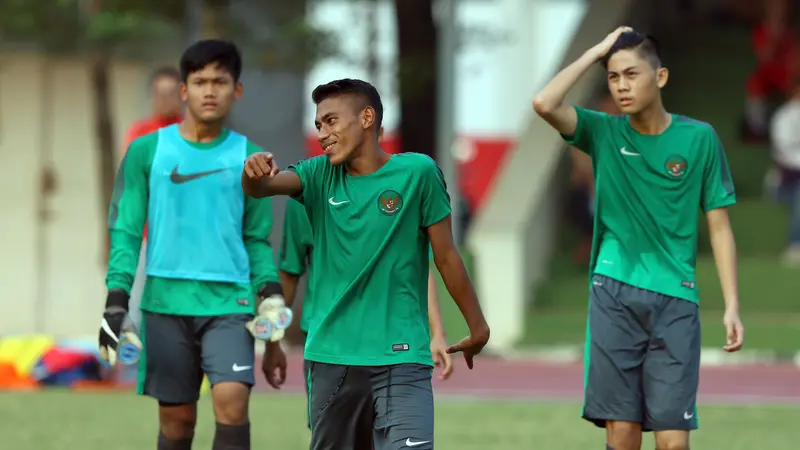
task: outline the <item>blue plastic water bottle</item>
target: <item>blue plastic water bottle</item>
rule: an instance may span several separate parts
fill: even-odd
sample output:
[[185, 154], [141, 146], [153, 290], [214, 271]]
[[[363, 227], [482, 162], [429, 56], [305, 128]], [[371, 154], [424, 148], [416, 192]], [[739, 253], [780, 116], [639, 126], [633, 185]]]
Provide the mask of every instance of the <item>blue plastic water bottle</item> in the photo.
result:
[[138, 363], [141, 351], [141, 340], [140, 340], [134, 323], [130, 320], [129, 316], [126, 316], [120, 334], [117, 350], [117, 358], [118, 362], [124, 365], [132, 365]]

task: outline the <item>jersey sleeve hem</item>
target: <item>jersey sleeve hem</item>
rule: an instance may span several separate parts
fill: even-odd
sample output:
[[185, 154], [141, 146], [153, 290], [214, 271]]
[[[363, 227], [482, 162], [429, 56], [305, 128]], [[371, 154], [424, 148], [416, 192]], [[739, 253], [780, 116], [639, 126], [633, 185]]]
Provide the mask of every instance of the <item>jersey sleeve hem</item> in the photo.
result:
[[294, 265], [281, 263], [279, 266], [279, 270], [292, 275], [298, 276], [302, 276], [306, 272], [306, 268], [300, 268]]
[[708, 213], [713, 210], [728, 207], [734, 205], [737, 201], [735, 197], [734, 198], [730, 198], [708, 205], [704, 208], [704, 212]]
[[451, 214], [452, 210], [451, 208], [448, 208], [446, 212], [441, 214], [441, 215], [433, 216], [438, 218], [437, 219], [429, 221], [431, 223], [423, 223], [423, 227], [427, 228], [436, 224], [440, 222], [446, 218]]
[[572, 108], [575, 110], [577, 118], [576, 127], [574, 132], [572, 135], [560, 134], [561, 138], [569, 145], [577, 148], [580, 150], [586, 152], [578, 147], [577, 146], [581, 139], [585, 120], [582, 116], [580, 109], [576, 105], [572, 105]]

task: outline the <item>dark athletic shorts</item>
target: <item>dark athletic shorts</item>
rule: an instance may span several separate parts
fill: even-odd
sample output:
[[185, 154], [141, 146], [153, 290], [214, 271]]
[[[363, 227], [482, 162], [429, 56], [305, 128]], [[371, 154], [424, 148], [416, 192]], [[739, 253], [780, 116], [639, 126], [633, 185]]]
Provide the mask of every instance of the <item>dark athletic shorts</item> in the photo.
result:
[[431, 383], [432, 366], [417, 364], [405, 364], [371, 367], [334, 365], [309, 361], [309, 409], [312, 434], [310, 450], [398, 450], [403, 449], [432, 450], [434, 437], [434, 416], [433, 395]]
[[183, 404], [195, 403], [198, 399], [204, 372], [212, 385], [222, 382], [239, 382], [250, 386], [254, 385], [254, 366], [255, 360], [254, 339], [245, 328], [245, 323], [253, 318], [248, 314], [235, 314], [219, 316], [180, 316], [159, 314], [143, 311], [140, 332], [144, 347], [140, 358], [137, 392], [154, 398], [164, 403]]
[[594, 275], [591, 289], [587, 337], [585, 395], [583, 417], [601, 427], [609, 420], [641, 423], [644, 431], [677, 430], [693, 430], [698, 428], [696, 405], [699, 374], [701, 339], [698, 306], [692, 302], [640, 289], [601, 275]]

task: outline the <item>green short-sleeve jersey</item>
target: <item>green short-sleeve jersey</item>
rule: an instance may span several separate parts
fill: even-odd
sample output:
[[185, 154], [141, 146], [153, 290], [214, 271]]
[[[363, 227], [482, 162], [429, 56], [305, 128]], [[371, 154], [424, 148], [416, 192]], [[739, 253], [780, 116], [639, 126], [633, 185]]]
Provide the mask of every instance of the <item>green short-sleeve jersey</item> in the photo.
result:
[[656, 135], [643, 135], [631, 127], [628, 115], [615, 116], [576, 107], [578, 123], [574, 137], [565, 137], [567, 142], [591, 156], [595, 175], [596, 199], [593, 262], [593, 272], [644, 289], [696, 302], [698, 298], [695, 275], [699, 217], [698, 210], [708, 211], [729, 206], [736, 202], [734, 188], [723, 147], [712, 125], [683, 116], [673, 115], [671, 123], [663, 133]]
[[313, 236], [310, 223], [304, 207], [301, 203], [290, 199], [287, 203], [284, 216], [283, 233], [279, 256], [279, 270], [298, 276], [308, 273], [305, 293], [303, 299], [303, 308], [300, 325], [301, 331], [308, 332], [311, 323], [314, 315], [314, 284], [311, 280], [313, 276], [313, 269], [310, 263], [313, 252]]
[[383, 167], [370, 175], [350, 176], [344, 166], [332, 166], [325, 155], [305, 160], [288, 169], [298, 173], [304, 189], [297, 199], [303, 203], [312, 226], [314, 241], [313, 253], [315, 318], [310, 330], [305, 350], [306, 359], [325, 363], [367, 366], [412, 363], [432, 365], [427, 300], [429, 241], [426, 228], [446, 218], [452, 210], [441, 170], [431, 158], [419, 153], [394, 154]]
[[[272, 202], [271, 198], [257, 199], [245, 196], [243, 226], [240, 232], [248, 255], [251, 274], [251, 283], [229, 283], [148, 276], [142, 295], [140, 309], [150, 312], [175, 315], [208, 316], [241, 313], [253, 313], [255, 308], [254, 294], [268, 282], [278, 282], [278, 277], [271, 244], [269, 239], [272, 229]], [[130, 292], [137, 267], [141, 245], [144, 225], [148, 222], [151, 170], [159, 143], [159, 132], [154, 132], [132, 141], [118, 170], [108, 218], [111, 243], [106, 283], [108, 289], [120, 289]], [[192, 148], [200, 152], [213, 152], [231, 133], [225, 129], [218, 138], [208, 143], [185, 142]], [[248, 141], [246, 152], [250, 154], [263, 151], [260, 147]], [[174, 217], [168, 226], [182, 226], [181, 217]]]

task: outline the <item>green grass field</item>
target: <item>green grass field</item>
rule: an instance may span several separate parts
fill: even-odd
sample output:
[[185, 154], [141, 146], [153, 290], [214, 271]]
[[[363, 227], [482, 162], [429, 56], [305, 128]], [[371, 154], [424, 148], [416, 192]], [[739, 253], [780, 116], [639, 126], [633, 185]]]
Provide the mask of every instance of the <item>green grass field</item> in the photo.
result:
[[[800, 304], [795, 293], [800, 291], [800, 277], [797, 269], [784, 267], [775, 260], [755, 258], [740, 260], [740, 279], [741, 315], [746, 328], [747, 347], [751, 349], [773, 349], [783, 351], [797, 351], [800, 340]], [[524, 343], [528, 345], [581, 344], [584, 338], [588, 293], [587, 274], [573, 272], [550, 282], [540, 291], [536, 307], [529, 312]], [[713, 259], [705, 256], [698, 263], [697, 279], [701, 294], [701, 317], [703, 329], [703, 346], [719, 347], [723, 344], [724, 332], [721, 323], [724, 302], [721, 293]]]
[[[50, 391], [41, 393], [0, 393], [0, 421], [3, 432], [2, 448], [21, 450], [73, 449], [80, 450], [139, 450], [155, 448], [157, 432], [156, 405], [150, 400], [129, 394], [111, 393], [90, 394], [65, 391]], [[580, 405], [571, 403], [476, 401], [442, 399], [437, 402], [436, 427], [437, 450], [515, 450], [531, 448], [544, 449], [595, 450], [603, 447], [603, 431], [579, 419]], [[693, 439], [693, 448], [715, 450], [789, 449], [797, 440], [797, 425], [800, 421], [800, 408], [773, 406], [708, 406], [700, 409], [702, 428]], [[308, 448], [308, 432], [305, 427], [305, 402], [301, 395], [272, 396], [261, 394], [254, 397], [251, 411], [254, 449], [299, 450]], [[194, 448], [210, 449], [213, 429], [210, 404], [206, 396], [203, 401]], [[649, 441], [643, 448], [654, 448]]]

